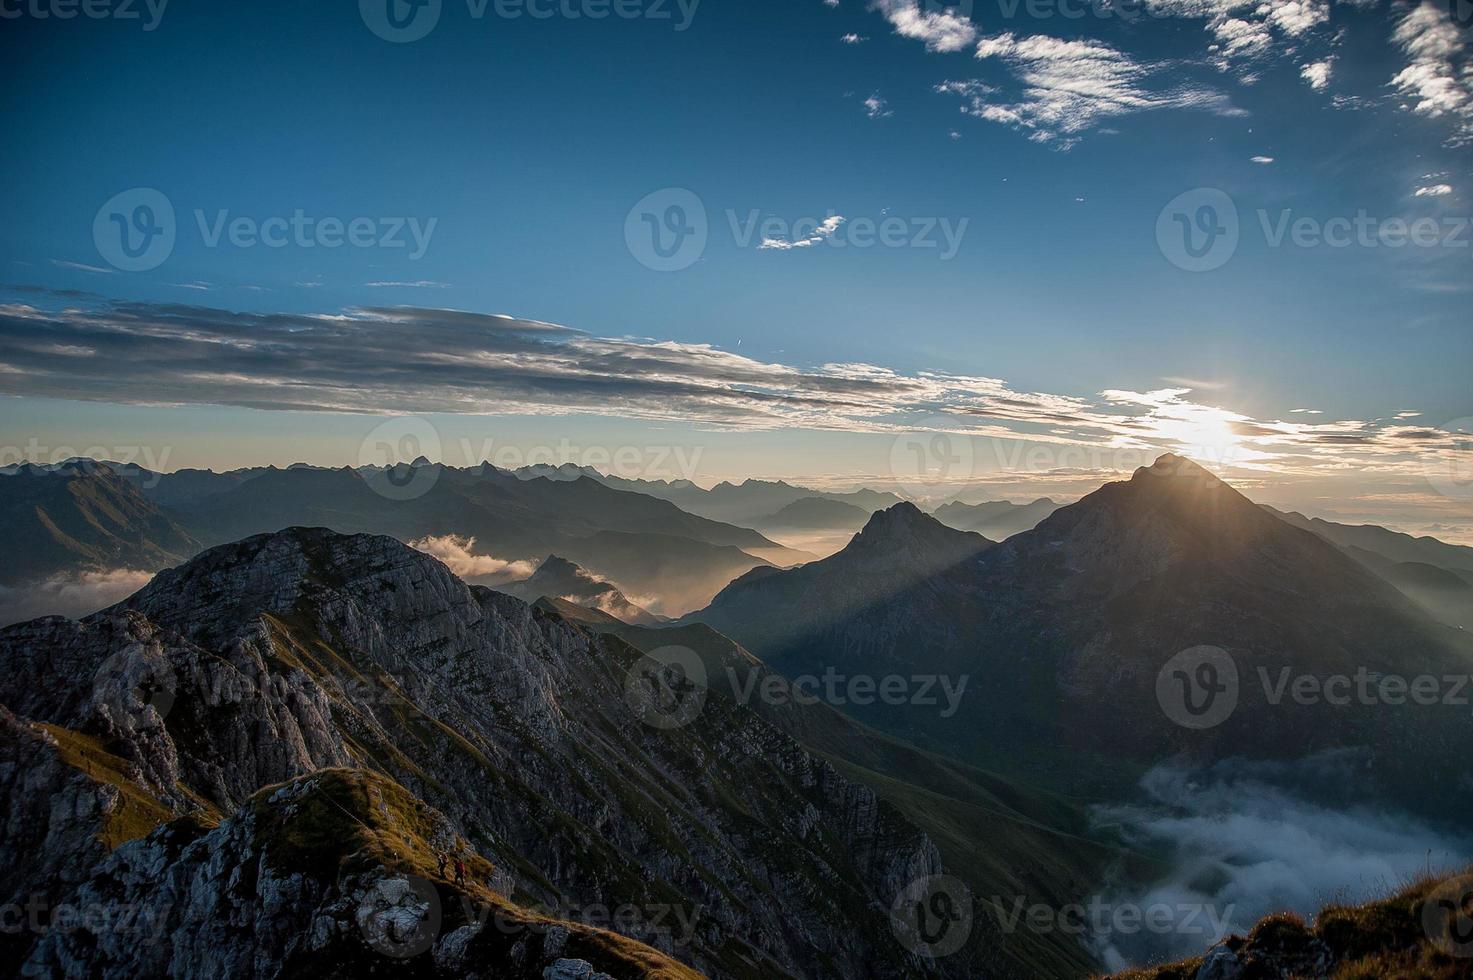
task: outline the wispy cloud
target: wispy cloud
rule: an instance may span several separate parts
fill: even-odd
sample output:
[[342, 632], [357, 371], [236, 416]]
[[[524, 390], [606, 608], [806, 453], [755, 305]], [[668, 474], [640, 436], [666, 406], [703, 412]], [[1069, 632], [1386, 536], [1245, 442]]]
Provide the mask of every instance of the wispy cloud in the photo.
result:
[[1392, 39], [1408, 58], [1408, 65], [1390, 80], [1392, 88], [1407, 101], [1409, 111], [1431, 118], [1446, 118], [1452, 122], [1453, 131], [1448, 141], [1451, 146], [1473, 145], [1473, 62], [1467, 41], [1447, 13], [1445, 6], [1425, 0], [1419, 5], [1411, 8], [1397, 25]]
[[840, 36], [840, 42], [849, 45], [857, 45], [867, 40], [867, 38], [855, 33], [848, 33]]
[[1301, 68], [1301, 76], [1310, 86], [1314, 91], [1321, 91], [1327, 88], [1333, 73], [1333, 65], [1334, 61], [1333, 57], [1305, 64]]
[[760, 250], [787, 250], [812, 247], [832, 237], [846, 219], [842, 216], [835, 215], [827, 218], [817, 227], [813, 233], [804, 238], [791, 241], [773, 238], [765, 238], [759, 247]]
[[98, 274], [114, 274], [117, 270], [68, 260], [50, 259], [51, 264], [57, 267]]
[[402, 281], [392, 280], [384, 281], [370, 281], [363, 285], [374, 288], [396, 287], [419, 288], [449, 288], [451, 284], [442, 282], [427, 280]]
[[1264, 165], [1272, 164], [1275, 162], [1275, 158], [1270, 156], [1257, 155], [1250, 158], [1250, 162], [1257, 164]]
[[1449, 195], [1453, 193], [1453, 188], [1448, 184], [1439, 184], [1424, 186], [1417, 188], [1414, 193], [1414, 197], [1436, 197]]
[[1030, 139], [1064, 149], [1076, 146], [1084, 133], [1113, 118], [1146, 111], [1173, 108], [1205, 110], [1223, 115], [1245, 115], [1225, 95], [1208, 88], [1184, 84], [1151, 84], [1153, 76], [1166, 74], [1169, 65], [1138, 61], [1121, 51], [1099, 41], [1061, 39], [1040, 34], [1020, 39], [1008, 33], [981, 39], [976, 50], [977, 59], [1001, 59], [1021, 82], [1022, 92], [1012, 99], [998, 98], [999, 88], [976, 81], [949, 81], [937, 87], [937, 92], [962, 96], [966, 102], [963, 110], [977, 118], [1008, 125], [1028, 133]]
[[897, 35], [908, 38], [923, 41], [928, 50], [940, 53], [958, 52], [971, 45], [977, 37], [977, 28], [963, 13], [952, 9], [924, 10], [920, 0], [871, 0], [871, 8], [880, 12], [892, 25]]
[[873, 94], [864, 100], [864, 106], [867, 114], [871, 119], [888, 117], [894, 114], [889, 110], [887, 101], [877, 94]]

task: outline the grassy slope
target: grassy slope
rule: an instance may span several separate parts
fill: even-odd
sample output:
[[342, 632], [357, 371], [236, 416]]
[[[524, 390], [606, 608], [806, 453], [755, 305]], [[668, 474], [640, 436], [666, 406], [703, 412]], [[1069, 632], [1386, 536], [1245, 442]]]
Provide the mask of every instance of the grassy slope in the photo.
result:
[[[1390, 896], [1358, 906], [1327, 905], [1310, 924], [1291, 914], [1272, 915], [1260, 921], [1246, 937], [1232, 937], [1225, 941], [1250, 966], [1246, 976], [1279, 976], [1281, 972], [1266, 972], [1271, 967], [1288, 975], [1299, 956], [1313, 956], [1309, 949], [1313, 943], [1316, 953], [1327, 947], [1332, 957], [1326, 972], [1293, 971], [1293, 975], [1325, 976], [1334, 980], [1451, 980], [1473, 976], [1473, 956], [1452, 956], [1433, 941], [1423, 917], [1428, 902], [1455, 894], [1463, 900], [1462, 915], [1473, 916], [1473, 880], [1466, 875], [1449, 878], [1427, 875], [1413, 881]], [[1198, 957], [1187, 961], [1117, 974], [1115, 980], [1193, 980], [1205, 959]]]

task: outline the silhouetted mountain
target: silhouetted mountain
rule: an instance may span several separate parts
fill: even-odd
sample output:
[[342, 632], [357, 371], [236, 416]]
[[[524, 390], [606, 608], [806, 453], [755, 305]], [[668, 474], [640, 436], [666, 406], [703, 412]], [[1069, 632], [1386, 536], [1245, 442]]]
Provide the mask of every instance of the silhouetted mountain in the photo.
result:
[[931, 606], [922, 584], [955, 565], [972, 561], [993, 544], [982, 536], [949, 528], [909, 503], [901, 503], [874, 514], [846, 548], [828, 558], [789, 570], [757, 569], [738, 579], [716, 596], [709, 607], [687, 619], [706, 623], [738, 640], [768, 662], [783, 668], [763, 651], [780, 655], [843, 624], [847, 618], [915, 589], [916, 615], [945, 616], [945, 609]]
[[565, 559], [552, 555], [544, 560], [530, 578], [505, 586], [502, 590], [532, 603], [544, 598], [562, 600], [606, 614], [618, 621], [634, 625], [655, 625], [665, 621], [664, 617], [657, 616], [629, 600], [614, 584], [595, 575]]
[[27, 584], [53, 574], [91, 568], [103, 569], [128, 568], [151, 571], [177, 562], [199, 550], [199, 544], [188, 533], [107, 466], [89, 461], [54, 467], [23, 465], [0, 477], [0, 525], [5, 528], [6, 548], [5, 561], [0, 566], [0, 584]]
[[[963, 561], [940, 560], [924, 577], [914, 577], [905, 534], [881, 548], [861, 546], [871, 573], [857, 589], [848, 552], [797, 570], [748, 574], [690, 618], [716, 625], [786, 675], [837, 670], [874, 676], [923, 670], [973, 678], [965, 710], [948, 720], [926, 711], [867, 711], [861, 718], [965, 758], [1025, 769], [1078, 789], [1104, 770], [1090, 760], [1110, 756], [1153, 761], [1185, 750], [1201, 756], [1300, 756], [1328, 746], [1369, 746], [1383, 760], [1412, 758], [1449, 771], [1457, 751], [1453, 708], [1301, 705], [1286, 695], [1273, 704], [1258, 669], [1276, 681], [1286, 667], [1295, 675], [1451, 675], [1473, 669], [1473, 650], [1464, 634], [1441, 627], [1388, 584], [1333, 546], [1272, 516], [1194, 463], [1167, 455], [1126, 482], [1109, 484], [1029, 530]], [[1236, 663], [1241, 697], [1236, 711], [1216, 728], [1196, 732], [1171, 722], [1157, 697], [1157, 678], [1174, 654], [1203, 645], [1221, 646]], [[1388, 763], [1374, 777], [1396, 780], [1395, 767]]]
[[1431, 537], [1416, 537], [1373, 525], [1350, 526], [1264, 508], [1280, 519], [1314, 533], [1335, 545], [1393, 585], [1441, 622], [1466, 630], [1473, 630], [1473, 548], [1451, 545]]
[[1398, 563], [1407, 562], [1423, 563], [1461, 572], [1473, 573], [1473, 548], [1450, 544], [1429, 536], [1416, 537], [1375, 525], [1350, 525], [1332, 522], [1317, 518], [1311, 519], [1297, 512], [1283, 512], [1265, 506], [1269, 512], [1294, 525], [1310, 531], [1344, 548], [1359, 548]]
[[995, 540], [1001, 540], [1034, 527], [1061, 506], [1049, 498], [1041, 498], [1028, 504], [1016, 504], [1006, 501], [995, 501], [973, 504], [953, 501], [936, 509], [932, 515], [949, 526], [962, 530], [975, 531]]
[[858, 530], [868, 521], [871, 512], [855, 505], [822, 497], [804, 497], [755, 522], [757, 527], [778, 530]]

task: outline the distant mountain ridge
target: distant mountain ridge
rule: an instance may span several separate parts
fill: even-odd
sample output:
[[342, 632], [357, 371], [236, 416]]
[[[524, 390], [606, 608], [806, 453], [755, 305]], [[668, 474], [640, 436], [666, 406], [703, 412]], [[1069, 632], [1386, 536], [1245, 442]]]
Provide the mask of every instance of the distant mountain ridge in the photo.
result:
[[[795, 564], [812, 556], [779, 546], [756, 531], [689, 514], [668, 501], [610, 487], [596, 480], [526, 480], [488, 465], [458, 469], [420, 461], [390, 468], [267, 467], [222, 474], [194, 470], [162, 475], [131, 464], [88, 464], [78, 479], [96, 479], [100, 492], [126, 496], [131, 511], [168, 522], [190, 541], [189, 547], [160, 545], [158, 557], [142, 567], [149, 571], [174, 563], [206, 546], [296, 525], [321, 525], [348, 533], [386, 533], [405, 541], [447, 535], [474, 538], [485, 554], [512, 561], [555, 552], [642, 595], [655, 595], [676, 614], [704, 604], [733, 578], [770, 562]], [[50, 541], [38, 531], [37, 559], [51, 554], [50, 567], [68, 567], [87, 551], [52, 533]], [[0, 482], [0, 508], [22, 486]], [[32, 520], [32, 510], [24, 505], [16, 514], [21, 526]], [[36, 561], [15, 573], [20, 581]], [[40, 469], [30, 476], [59, 475]], [[411, 487], [411, 494], [397, 493], [397, 487]]]
[[0, 564], [0, 584], [24, 585], [49, 575], [89, 568], [105, 569], [124, 568], [152, 571], [177, 562], [198, 551], [201, 546], [186, 529], [106, 467], [77, 463], [48, 469], [25, 464], [0, 477], [0, 523], [7, 537], [6, 560]]
[[633, 602], [613, 584], [596, 576], [574, 563], [551, 554], [538, 567], [531, 578], [505, 586], [502, 590], [534, 604], [542, 598], [561, 600], [599, 612], [628, 625], [651, 626], [668, 621], [665, 617], [657, 616]]
[[1006, 501], [994, 501], [975, 504], [953, 501], [945, 504], [933, 511], [933, 516], [944, 523], [961, 530], [975, 531], [997, 540], [1001, 540], [1026, 530], [1030, 530], [1061, 506], [1050, 498], [1040, 498], [1027, 504], [1017, 504]]

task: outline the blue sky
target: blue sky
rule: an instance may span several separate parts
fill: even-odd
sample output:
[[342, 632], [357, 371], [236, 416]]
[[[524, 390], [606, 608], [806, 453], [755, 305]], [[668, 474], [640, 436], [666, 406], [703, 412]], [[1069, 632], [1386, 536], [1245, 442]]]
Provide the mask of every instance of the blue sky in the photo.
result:
[[[371, 31], [375, 3], [167, 4], [158, 16], [57, 19], [52, 0], [6, 0], [7, 49], [0, 268], [10, 322], [0, 327], [5, 445], [150, 445], [173, 466], [354, 461], [380, 413], [431, 417], [450, 463], [461, 438], [510, 444], [700, 445], [702, 482], [751, 474], [827, 481], [894, 477], [895, 442], [917, 428], [1139, 452], [1172, 447], [1219, 459], [1276, 501], [1422, 526], [1455, 521], [1468, 499], [1428, 488], [1427, 456], [1457, 449], [1428, 432], [1472, 417], [1470, 291], [1473, 281], [1473, 104], [1465, 30], [1445, 5], [1178, 0], [1071, 19], [1047, 5], [980, 0], [969, 8], [903, 1], [625, 0], [632, 17], [586, 18], [599, 0], [542, 2], [551, 18], [496, 16], [497, 7], [442, 0], [434, 28], [419, 40], [393, 44]], [[407, 374], [386, 390], [371, 362], [305, 386], [294, 366], [337, 348], [307, 346], [289, 363], [243, 320], [228, 327], [235, 351], [260, 344], [214, 384], [181, 384], [185, 366], [154, 346], [131, 384], [101, 385], [92, 340], [38, 351], [38, 337], [101, 330], [133, 335], [158, 315], [188, 339], [190, 316], [335, 316], [365, 307], [469, 311], [566, 326], [582, 359], [593, 339], [666, 346], [709, 367], [717, 351], [732, 360], [720, 378], [670, 362], [659, 369], [741, 392], [761, 373], [779, 409], [683, 400], [649, 387], [570, 393], [462, 378], [451, 400], [436, 398], [435, 351], [406, 334], [434, 317], [369, 317], [372, 329], [402, 331], [379, 348], [400, 364], [422, 357], [419, 398]], [[632, 207], [650, 194], [660, 222], [672, 187], [690, 191], [707, 224], [705, 248], [676, 271], [651, 270], [625, 236]], [[157, 190], [174, 212], [172, 250], [152, 269], [122, 271], [93, 235], [100, 209], [132, 219], [140, 187]], [[936, 495], [973, 477], [996, 481], [999, 496], [1087, 486], [1062, 449], [1025, 473], [992, 448], [922, 489]], [[250, 229], [297, 215], [369, 222], [362, 246], [231, 244], [223, 228], [242, 217]], [[1180, 247], [1204, 200], [1229, 202], [1239, 226], [1201, 272]], [[826, 364], [865, 381], [876, 410], [813, 408], [805, 401]], [[1421, 221], [1427, 242], [1390, 248], [1401, 222]], [[107, 344], [109, 371], [129, 376], [129, 346]], [[1057, 399], [1115, 418], [1059, 419]], [[894, 244], [863, 245], [866, 226], [889, 223]], [[973, 379], [952, 385], [915, 385], [925, 371]], [[622, 350], [619, 380], [650, 379]], [[1117, 470], [1120, 455], [1091, 457], [1086, 470]], [[1343, 248], [1322, 242], [1361, 215]], [[485, 357], [455, 338], [457, 357]], [[741, 239], [751, 215], [770, 222]]]

